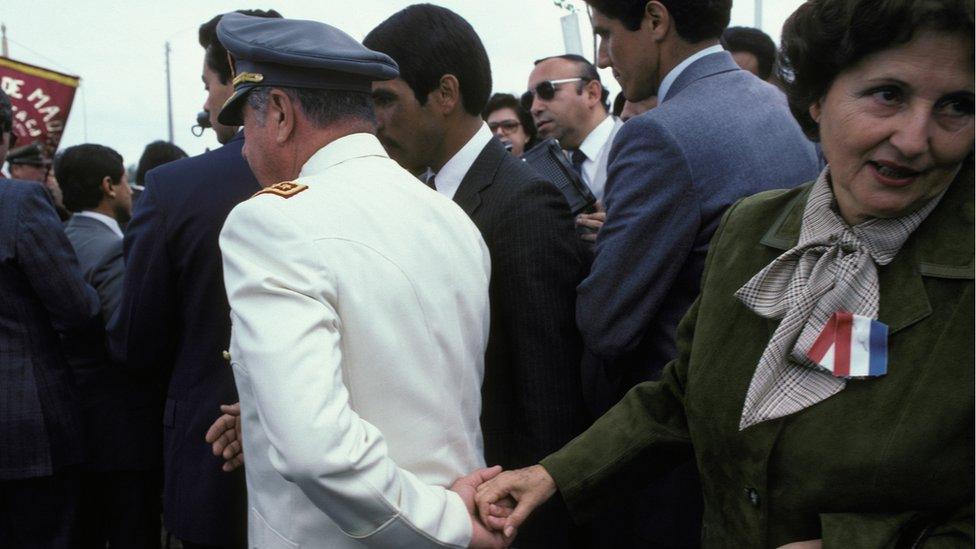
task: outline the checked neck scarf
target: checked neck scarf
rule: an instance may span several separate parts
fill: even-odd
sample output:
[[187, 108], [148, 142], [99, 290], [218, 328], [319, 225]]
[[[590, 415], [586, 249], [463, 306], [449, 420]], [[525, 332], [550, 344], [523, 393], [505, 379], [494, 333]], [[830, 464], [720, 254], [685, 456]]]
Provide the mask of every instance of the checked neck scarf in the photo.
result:
[[781, 255], [757, 274], [735, 293], [737, 298], [760, 316], [771, 319], [782, 319], [762, 355], [747, 392], [740, 421], [740, 430], [765, 421], [789, 415], [826, 399], [844, 389], [847, 380], [835, 377], [805, 356], [834, 312], [843, 311], [876, 319], [879, 306], [879, 290], [877, 266], [890, 263], [907, 239], [937, 205], [941, 196], [934, 198], [921, 208], [903, 217], [888, 219], [874, 218], [853, 227], [847, 225], [836, 210], [827, 167], [813, 185], [804, 211], [799, 240], [796, 246]]

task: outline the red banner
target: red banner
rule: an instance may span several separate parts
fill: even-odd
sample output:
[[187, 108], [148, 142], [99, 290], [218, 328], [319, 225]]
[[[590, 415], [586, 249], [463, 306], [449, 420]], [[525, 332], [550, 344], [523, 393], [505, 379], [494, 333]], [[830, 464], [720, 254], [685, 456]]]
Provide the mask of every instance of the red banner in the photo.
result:
[[60, 141], [80, 78], [6, 58], [0, 56], [0, 87], [10, 99], [13, 107], [13, 131], [17, 138], [17, 146], [36, 143], [43, 145], [46, 158], [52, 158]]

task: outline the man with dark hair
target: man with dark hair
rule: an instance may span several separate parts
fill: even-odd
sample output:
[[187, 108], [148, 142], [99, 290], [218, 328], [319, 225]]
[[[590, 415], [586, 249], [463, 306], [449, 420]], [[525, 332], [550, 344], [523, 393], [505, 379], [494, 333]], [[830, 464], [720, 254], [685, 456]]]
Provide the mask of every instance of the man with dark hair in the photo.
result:
[[[783, 95], [772, 86], [739, 69], [728, 52], [723, 51], [718, 41], [730, 18], [731, 0], [587, 0], [593, 9], [593, 29], [599, 38], [598, 65], [612, 69], [627, 99], [635, 101], [657, 94], [659, 106], [627, 122], [618, 132], [610, 156], [606, 197], [606, 223], [598, 234], [592, 271], [578, 288], [577, 322], [585, 344], [583, 371], [587, 402], [595, 417], [603, 414], [637, 383], [658, 378], [665, 364], [676, 356], [675, 331], [678, 322], [696, 298], [710, 239], [726, 209], [736, 200], [767, 189], [789, 187], [814, 179], [819, 172], [816, 153], [788, 111]], [[606, 546], [694, 546], [700, 542], [701, 495], [693, 460], [689, 460], [666, 477], [653, 482], [635, 501], [627, 497], [599, 521]], [[615, 524], [622, 517], [627, 524]]]
[[[207, 94], [203, 109], [209, 113], [211, 127], [214, 131], [220, 143], [227, 144], [237, 133], [239, 128], [224, 126], [216, 119], [220, 109], [233, 92], [233, 71], [228, 60], [227, 52], [218, 39], [216, 30], [222, 15], [217, 15], [199, 27], [198, 34], [198, 41], [205, 51], [202, 74], [202, 78]], [[281, 13], [273, 10], [237, 10], [237, 13], [258, 17], [281, 18]], [[139, 183], [144, 184], [142, 180], [138, 179]]]
[[[125, 235], [126, 272], [122, 303], [115, 322], [110, 326], [110, 346], [115, 359], [128, 367], [157, 375], [168, 388], [163, 414], [163, 525], [187, 547], [238, 547], [244, 545], [244, 479], [239, 470], [229, 474], [222, 472], [223, 461], [213, 454], [204, 437], [209, 427], [221, 416], [221, 404], [237, 402], [232, 370], [224, 355], [230, 340], [229, 307], [223, 285], [218, 235], [229, 211], [260, 188], [241, 153], [245, 141], [242, 132], [233, 135], [220, 149], [166, 164], [147, 172], [145, 186]], [[204, 72], [213, 71], [215, 77], [208, 82], [208, 105], [219, 107], [233, 91], [230, 77], [221, 92], [227, 96], [219, 100], [217, 72], [205, 61]], [[209, 52], [220, 43], [211, 40], [206, 47]]]
[[54, 169], [63, 190], [67, 208], [75, 213], [66, 225], [65, 232], [77, 255], [86, 281], [98, 291], [101, 304], [101, 321], [89, 335], [65, 339], [65, 353], [77, 381], [83, 407], [82, 417], [90, 450], [82, 481], [84, 490], [81, 518], [85, 547], [117, 547], [156, 548], [160, 543], [159, 500], [162, 432], [159, 417], [162, 408], [158, 389], [153, 383], [111, 363], [105, 350], [104, 327], [117, 311], [122, 295], [124, 273], [122, 225], [131, 217], [132, 199], [122, 158], [116, 151], [100, 145], [86, 144], [67, 148], [55, 158]]
[[[581, 255], [568, 206], [560, 191], [506, 151], [479, 115], [487, 101], [491, 86], [490, 67], [482, 42], [468, 22], [446, 8], [425, 4], [410, 6], [388, 18], [365, 37], [364, 45], [389, 55], [400, 65], [400, 78], [372, 84], [378, 120], [378, 137], [392, 157], [405, 167], [429, 168], [426, 184], [455, 202], [469, 215], [482, 234], [491, 255], [491, 323], [486, 355], [481, 418], [487, 462], [509, 468], [527, 465], [571, 439], [584, 427], [579, 374], [580, 340], [573, 321], [575, 287], [582, 275]], [[522, 547], [569, 546], [575, 542], [566, 512], [553, 507], [523, 532]]]
[[250, 547], [366, 548], [371, 547], [499, 547], [504, 540], [490, 533], [472, 516], [474, 487], [500, 470], [486, 468], [457, 481], [462, 474], [484, 465], [478, 416], [488, 316], [489, 255], [475, 225], [454, 204], [424, 186], [385, 155], [375, 136], [370, 82], [396, 77], [396, 64], [387, 56], [367, 49], [338, 29], [313, 21], [259, 19], [230, 13], [218, 24], [218, 37], [233, 57], [238, 74], [235, 91], [218, 116], [223, 124], [243, 124], [247, 139], [245, 157], [264, 188], [230, 212], [220, 236], [227, 293], [232, 309], [233, 327], [230, 355], [239, 392], [248, 485]]
[[740, 26], [727, 28], [722, 34], [721, 43], [724, 48], [731, 53], [733, 58], [741, 68], [750, 72], [765, 81], [771, 81], [776, 55], [776, 48], [772, 38], [760, 29]]
[[[98, 313], [99, 299], [94, 290], [85, 282], [74, 253], [48, 196], [38, 183], [6, 179], [0, 180], [0, 327], [0, 438], [0, 547], [79, 548], [81, 481], [78, 466], [86, 460], [78, 392], [60, 346], [59, 336], [90, 325]], [[0, 90], [0, 164], [4, 159], [11, 137], [11, 104]]]
[[613, 139], [622, 124], [619, 120], [609, 115], [608, 97], [609, 93], [603, 86], [595, 66], [580, 55], [566, 54], [537, 60], [528, 80], [528, 90], [522, 96], [522, 105], [532, 113], [540, 139], [553, 138], [558, 140], [561, 147], [569, 153], [574, 168], [599, 201], [603, 198], [606, 179], [607, 160]]

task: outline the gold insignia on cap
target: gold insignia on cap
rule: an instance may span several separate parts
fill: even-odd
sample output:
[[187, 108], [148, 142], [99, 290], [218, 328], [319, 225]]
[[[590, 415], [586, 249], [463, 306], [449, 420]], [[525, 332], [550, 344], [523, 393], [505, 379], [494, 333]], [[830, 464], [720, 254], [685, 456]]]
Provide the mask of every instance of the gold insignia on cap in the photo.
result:
[[236, 86], [242, 83], [258, 83], [263, 82], [264, 78], [263, 74], [257, 73], [243, 72], [236, 75], [233, 79], [233, 85]]
[[308, 186], [292, 182], [281, 182], [265, 188], [255, 193], [253, 196], [257, 196], [263, 194], [273, 194], [285, 198], [289, 198], [307, 189]]

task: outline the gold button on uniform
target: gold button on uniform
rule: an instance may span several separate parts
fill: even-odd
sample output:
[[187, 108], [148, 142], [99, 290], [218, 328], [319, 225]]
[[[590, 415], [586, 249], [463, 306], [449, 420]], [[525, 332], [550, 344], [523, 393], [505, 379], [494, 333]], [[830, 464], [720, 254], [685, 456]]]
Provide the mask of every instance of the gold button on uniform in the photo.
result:
[[228, 350], [223, 350], [222, 353], [222, 358], [226, 361], [230, 362], [231, 358], [231, 355]]

